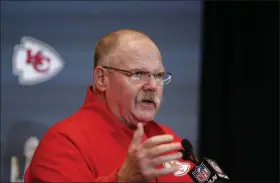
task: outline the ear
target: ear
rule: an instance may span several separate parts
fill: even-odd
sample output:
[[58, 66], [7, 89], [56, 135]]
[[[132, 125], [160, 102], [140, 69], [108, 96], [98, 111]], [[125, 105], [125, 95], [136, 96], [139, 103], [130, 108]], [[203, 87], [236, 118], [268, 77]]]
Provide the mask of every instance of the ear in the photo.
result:
[[106, 85], [105, 78], [107, 74], [106, 70], [101, 67], [97, 66], [94, 70], [94, 79], [93, 77], [95, 85], [98, 89], [98, 90], [103, 92], [106, 88]]

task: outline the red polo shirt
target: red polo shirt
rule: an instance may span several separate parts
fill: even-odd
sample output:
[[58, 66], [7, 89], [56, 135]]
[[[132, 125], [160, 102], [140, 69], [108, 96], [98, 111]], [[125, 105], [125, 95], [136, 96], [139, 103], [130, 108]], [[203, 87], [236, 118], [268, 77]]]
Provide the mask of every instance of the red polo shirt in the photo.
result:
[[[116, 182], [116, 177], [117, 171], [121, 166], [126, 156], [128, 148], [132, 139], [133, 131], [128, 128], [114, 117], [105, 107], [98, 97], [92, 92], [90, 86], [87, 91], [85, 102], [79, 110], [71, 116], [51, 127], [41, 140], [39, 145], [36, 150], [31, 163], [25, 174], [24, 178], [25, 182], [33, 182], [37, 181], [50, 182]], [[184, 164], [177, 162], [171, 162], [161, 166], [169, 167], [176, 164], [181, 167], [176, 173], [161, 177], [153, 181], [164, 182], [193, 182], [186, 173], [193, 168], [193, 164], [182, 160], [178, 160]], [[146, 138], [166, 133], [171, 134], [175, 137], [174, 141], [182, 141], [167, 127], [153, 122], [149, 122], [144, 129]]]

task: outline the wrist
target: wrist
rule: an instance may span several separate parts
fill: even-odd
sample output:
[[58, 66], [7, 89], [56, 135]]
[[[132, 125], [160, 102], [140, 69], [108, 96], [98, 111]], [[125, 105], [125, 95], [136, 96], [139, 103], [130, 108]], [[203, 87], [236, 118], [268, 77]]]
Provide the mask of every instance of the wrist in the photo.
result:
[[128, 180], [126, 179], [124, 174], [122, 168], [119, 168], [117, 171], [116, 178], [117, 182], [128, 182]]

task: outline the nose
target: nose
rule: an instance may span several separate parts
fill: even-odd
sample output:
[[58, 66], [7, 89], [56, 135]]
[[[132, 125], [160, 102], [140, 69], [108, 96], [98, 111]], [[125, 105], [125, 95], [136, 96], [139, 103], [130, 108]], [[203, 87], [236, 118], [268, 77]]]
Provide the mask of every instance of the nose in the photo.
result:
[[148, 90], [155, 91], [156, 90], [158, 86], [156, 81], [154, 77], [154, 76], [151, 75], [147, 82], [144, 84], [143, 88], [144, 90]]

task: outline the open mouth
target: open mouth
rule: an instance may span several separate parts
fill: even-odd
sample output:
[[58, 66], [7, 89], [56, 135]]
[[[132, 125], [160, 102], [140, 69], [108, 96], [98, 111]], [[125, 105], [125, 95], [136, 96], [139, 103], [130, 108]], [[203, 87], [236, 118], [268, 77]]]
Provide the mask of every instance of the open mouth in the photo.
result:
[[142, 100], [142, 102], [146, 103], [150, 103], [154, 104], [155, 103], [151, 100]]
[[143, 100], [142, 99], [141, 104], [147, 107], [155, 107], [156, 105], [154, 101], [152, 100]]
[[147, 103], [154, 104], [156, 103], [152, 100], [142, 100], [143, 103]]

